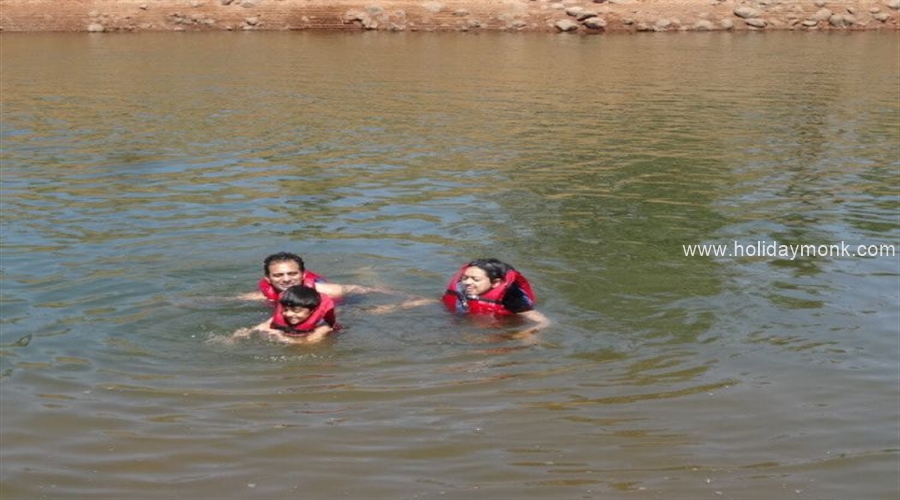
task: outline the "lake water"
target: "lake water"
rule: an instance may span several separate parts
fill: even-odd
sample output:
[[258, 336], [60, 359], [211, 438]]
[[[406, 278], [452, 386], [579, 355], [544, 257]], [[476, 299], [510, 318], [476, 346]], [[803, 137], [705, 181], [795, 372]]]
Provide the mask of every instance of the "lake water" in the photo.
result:
[[[896, 499], [900, 493], [900, 101], [900, 47], [898, 33], [720, 33], [563, 36], [541, 34], [285, 33], [2, 34], [2, 221], [0, 391], [0, 495], [4, 499], [618, 499]], [[393, 292], [353, 296], [338, 307], [345, 330], [316, 347], [282, 346], [255, 339], [228, 346], [219, 340], [267, 318], [267, 306], [234, 298], [255, 289], [266, 254], [295, 251], [329, 281], [382, 287]], [[438, 297], [452, 273], [467, 260], [485, 255], [505, 259], [529, 277], [552, 324], [531, 345], [511, 337], [521, 324], [486, 324], [452, 317], [435, 305], [377, 315], [375, 309], [414, 296]], [[685, 256], [688, 245], [722, 245], [726, 256]], [[806, 245], [826, 255], [781, 256], [776, 245]], [[857, 255], [860, 244], [877, 255]]]

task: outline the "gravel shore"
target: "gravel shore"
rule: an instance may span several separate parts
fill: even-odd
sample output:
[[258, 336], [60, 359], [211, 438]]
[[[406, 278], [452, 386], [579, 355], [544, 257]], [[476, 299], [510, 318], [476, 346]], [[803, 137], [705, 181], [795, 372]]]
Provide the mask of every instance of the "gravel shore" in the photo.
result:
[[7, 32], [84, 32], [304, 30], [454, 31], [463, 32], [492, 31], [516, 31], [597, 34], [619, 32], [669, 31], [860, 30], [898, 30], [900, 23], [900, 0], [583, 0], [373, 0], [364, 2], [343, 0], [0, 0], [0, 30]]

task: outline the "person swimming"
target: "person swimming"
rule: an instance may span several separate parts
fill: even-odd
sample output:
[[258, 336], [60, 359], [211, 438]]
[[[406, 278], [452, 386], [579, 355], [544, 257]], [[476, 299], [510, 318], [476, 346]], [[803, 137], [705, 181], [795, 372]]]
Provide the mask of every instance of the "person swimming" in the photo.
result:
[[264, 275], [258, 282], [258, 292], [253, 292], [241, 295], [240, 299], [251, 300], [265, 299], [276, 303], [280, 294], [289, 287], [301, 284], [314, 289], [334, 299], [340, 299], [349, 294], [358, 294], [374, 292], [379, 290], [359, 285], [330, 283], [323, 277], [305, 268], [305, 264], [302, 258], [294, 253], [284, 252], [268, 255], [263, 262]]
[[[531, 286], [525, 276], [510, 265], [493, 258], [486, 258], [471, 261], [462, 266], [452, 277], [443, 294], [441, 301], [452, 313], [504, 317], [513, 316], [525, 319], [532, 323], [531, 333], [549, 325], [549, 319], [535, 309], [536, 298]], [[399, 304], [393, 304], [372, 308], [372, 312], [379, 314], [416, 307], [437, 302], [435, 299], [418, 297], [410, 299]]]
[[509, 264], [493, 258], [473, 260], [463, 266], [453, 275], [442, 297], [443, 303], [451, 312], [500, 316], [517, 315], [536, 323], [537, 327], [544, 327], [550, 322], [543, 314], [535, 310], [536, 297], [528, 280]]
[[310, 287], [301, 284], [289, 287], [280, 294], [276, 307], [271, 319], [251, 328], [243, 328], [233, 334], [232, 339], [246, 338], [255, 333], [262, 334], [272, 340], [287, 343], [317, 343], [330, 334], [337, 331], [341, 328], [337, 322], [334, 301], [327, 295], [321, 293]]

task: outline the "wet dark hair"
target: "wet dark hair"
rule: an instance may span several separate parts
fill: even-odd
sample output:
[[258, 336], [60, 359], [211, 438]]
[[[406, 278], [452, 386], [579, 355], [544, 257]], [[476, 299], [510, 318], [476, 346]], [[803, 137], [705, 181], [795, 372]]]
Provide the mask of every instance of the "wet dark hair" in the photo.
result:
[[282, 292], [279, 298], [279, 302], [282, 306], [290, 308], [296, 307], [300, 307], [312, 310], [316, 309], [321, 303], [321, 298], [318, 292], [313, 288], [307, 287], [303, 285], [295, 285], [288, 288]]
[[304, 262], [302, 258], [295, 254], [287, 252], [277, 252], [279, 253], [272, 254], [265, 258], [264, 263], [264, 272], [265, 276], [269, 276], [269, 266], [274, 263], [293, 261], [297, 263], [301, 272], [305, 271]]
[[492, 282], [498, 279], [502, 280], [510, 270], [513, 270], [513, 267], [495, 258], [487, 258], [485, 259], [477, 259], [468, 263], [467, 267], [476, 267], [483, 270]]

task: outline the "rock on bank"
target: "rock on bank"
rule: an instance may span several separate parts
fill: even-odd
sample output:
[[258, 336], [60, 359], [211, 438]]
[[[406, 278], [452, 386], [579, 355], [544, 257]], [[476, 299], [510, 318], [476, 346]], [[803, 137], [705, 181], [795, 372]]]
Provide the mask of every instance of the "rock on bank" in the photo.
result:
[[417, 0], [0, 0], [0, 30], [7, 32], [124, 32], [147, 31], [256, 30], [373, 30], [396, 31], [525, 31], [594, 34], [608, 32], [733, 30], [738, 31], [782, 30], [897, 30], [900, 25], [900, 0]]

